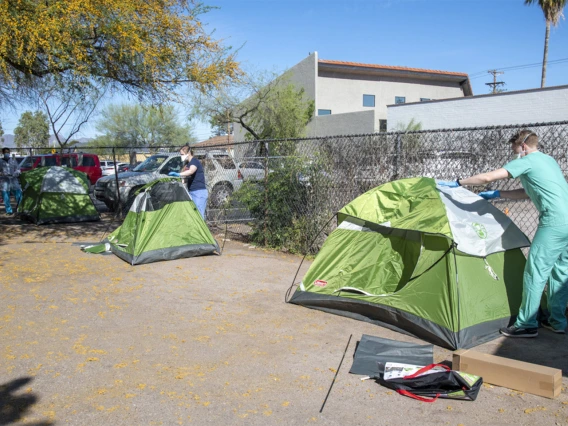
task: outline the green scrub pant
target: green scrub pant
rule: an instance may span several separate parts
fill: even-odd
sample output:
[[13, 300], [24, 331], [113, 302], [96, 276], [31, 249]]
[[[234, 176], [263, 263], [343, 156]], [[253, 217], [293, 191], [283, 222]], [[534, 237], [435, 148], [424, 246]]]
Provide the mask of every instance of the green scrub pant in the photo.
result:
[[515, 325], [522, 328], [538, 328], [537, 315], [545, 285], [548, 280], [548, 288], [547, 303], [550, 314], [549, 323], [556, 329], [565, 329], [567, 325], [565, 313], [568, 300], [568, 225], [563, 226], [539, 227], [532, 242], [524, 272], [522, 302]]

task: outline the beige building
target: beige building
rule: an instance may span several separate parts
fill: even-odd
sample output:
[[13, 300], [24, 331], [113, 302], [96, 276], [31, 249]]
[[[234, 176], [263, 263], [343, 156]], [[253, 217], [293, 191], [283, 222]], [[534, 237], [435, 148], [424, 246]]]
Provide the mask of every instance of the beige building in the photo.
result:
[[[315, 101], [316, 116], [308, 126], [307, 136], [324, 136], [350, 134], [372, 133], [387, 130], [387, 105], [472, 96], [472, 91], [468, 75], [463, 73], [393, 66], [357, 63], [318, 59], [318, 53], [314, 52], [286, 72], [285, 76], [298, 87], [303, 87], [307, 96]], [[244, 140], [245, 130], [235, 125], [235, 140]]]

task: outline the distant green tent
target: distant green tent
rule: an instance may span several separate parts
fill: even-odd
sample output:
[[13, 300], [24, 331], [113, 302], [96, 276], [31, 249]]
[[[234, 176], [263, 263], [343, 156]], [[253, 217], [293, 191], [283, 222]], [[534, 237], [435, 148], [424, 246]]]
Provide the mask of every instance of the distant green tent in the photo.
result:
[[101, 219], [88, 193], [89, 184], [87, 175], [82, 172], [70, 168], [54, 166], [55, 167], [41, 167], [21, 174], [20, 178], [23, 191], [23, 197], [17, 211], [20, 216], [38, 224], [74, 222], [93, 221]]
[[521, 300], [525, 258], [520, 248], [531, 245], [529, 240], [504, 213], [480, 197], [464, 188], [438, 187], [432, 178], [411, 178], [388, 183], [368, 191], [345, 206], [337, 214], [338, 227], [329, 236], [289, 302], [373, 323], [414, 335], [430, 342], [453, 349], [472, 347], [497, 337], [499, 328], [508, 325], [517, 315]]
[[119, 257], [132, 265], [197, 256], [207, 254], [220, 253], [219, 247], [185, 188], [179, 180], [166, 178], [151, 182], [140, 189], [122, 225], [109, 235], [105, 243], [83, 248], [86, 252], [95, 253], [111, 251]]

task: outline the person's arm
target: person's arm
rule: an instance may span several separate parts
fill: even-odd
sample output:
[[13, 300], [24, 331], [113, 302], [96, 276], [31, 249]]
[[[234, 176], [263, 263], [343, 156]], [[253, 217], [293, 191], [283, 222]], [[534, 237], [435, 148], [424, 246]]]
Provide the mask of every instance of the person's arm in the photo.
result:
[[528, 199], [529, 197], [526, 193], [526, 191], [522, 188], [518, 189], [505, 191], [500, 191], [500, 196], [501, 198], [512, 199]]
[[186, 177], [191, 175], [195, 173], [197, 169], [197, 168], [195, 165], [191, 165], [188, 170], [186, 170], [180, 173], [180, 177]]
[[459, 179], [459, 185], [481, 186], [495, 181], [504, 179], [509, 178], [509, 173], [505, 168], [501, 168], [489, 172], [480, 174], [467, 178], [463, 179]]

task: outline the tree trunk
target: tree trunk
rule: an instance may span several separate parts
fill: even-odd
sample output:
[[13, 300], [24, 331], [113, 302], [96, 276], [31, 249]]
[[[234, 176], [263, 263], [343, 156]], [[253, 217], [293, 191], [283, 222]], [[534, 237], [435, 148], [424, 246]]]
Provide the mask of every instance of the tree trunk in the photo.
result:
[[547, 20], [546, 23], [545, 41], [544, 48], [544, 53], [542, 71], [541, 84], [541, 88], [545, 88], [546, 72], [547, 64], [548, 48], [550, 29], [550, 21]]

